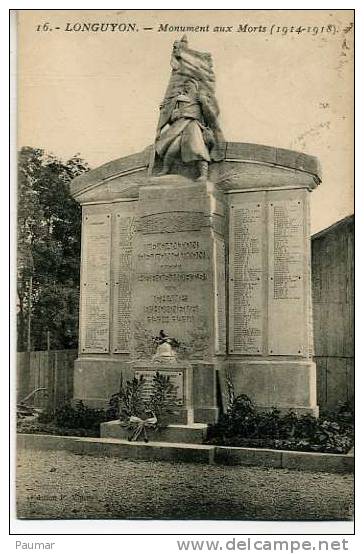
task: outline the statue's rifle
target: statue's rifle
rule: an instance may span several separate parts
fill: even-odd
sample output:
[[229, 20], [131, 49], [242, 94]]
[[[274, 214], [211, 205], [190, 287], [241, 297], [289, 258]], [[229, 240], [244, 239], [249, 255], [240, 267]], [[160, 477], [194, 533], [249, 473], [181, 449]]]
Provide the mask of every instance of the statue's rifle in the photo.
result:
[[148, 175], [152, 175], [153, 167], [154, 167], [156, 150], [155, 147], [155, 142], [151, 147], [150, 155], [149, 159], [148, 170]]
[[157, 136], [151, 148], [149, 160], [148, 171], [148, 175], [152, 175], [153, 170], [155, 161], [156, 151], [155, 143], [158, 137], [163, 126], [168, 122], [170, 113], [173, 107], [173, 103], [171, 103], [171, 98], [167, 98], [167, 101], [165, 98], [160, 107], [160, 112], [158, 124], [157, 129]]

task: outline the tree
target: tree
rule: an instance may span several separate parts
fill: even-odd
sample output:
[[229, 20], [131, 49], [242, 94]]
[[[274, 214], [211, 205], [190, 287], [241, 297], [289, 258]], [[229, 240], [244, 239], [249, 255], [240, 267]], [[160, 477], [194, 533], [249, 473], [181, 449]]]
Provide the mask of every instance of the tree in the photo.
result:
[[18, 202], [17, 211], [18, 277], [17, 281], [18, 309], [18, 350], [25, 350], [30, 345], [32, 350], [45, 349], [47, 345], [47, 331], [50, 332], [52, 348], [75, 348], [77, 344], [81, 218], [80, 207], [70, 194], [69, 184], [72, 179], [89, 169], [87, 164], [77, 155], [65, 162], [36, 148], [22, 147], [18, 157]]

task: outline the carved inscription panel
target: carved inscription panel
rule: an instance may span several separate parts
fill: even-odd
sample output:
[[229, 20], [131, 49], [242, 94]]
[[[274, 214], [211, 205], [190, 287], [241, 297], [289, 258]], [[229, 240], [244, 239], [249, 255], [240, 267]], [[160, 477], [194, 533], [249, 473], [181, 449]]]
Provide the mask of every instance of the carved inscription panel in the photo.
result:
[[120, 353], [129, 353], [131, 347], [130, 343], [131, 337], [131, 302], [133, 277], [132, 270], [132, 262], [133, 242], [135, 234], [136, 221], [134, 216], [126, 216], [121, 213], [116, 213], [115, 218], [114, 254], [117, 260], [114, 278], [114, 289], [113, 312], [114, 316], [113, 331], [113, 351]]
[[199, 233], [189, 233], [170, 233], [155, 235], [137, 235], [135, 250], [135, 284], [133, 290], [133, 319], [135, 327], [135, 346], [136, 354], [142, 357], [152, 354], [144, 345], [151, 344], [151, 338], [163, 330], [180, 341], [179, 356], [203, 358], [208, 352], [212, 326], [211, 315], [213, 287], [211, 268], [212, 262], [212, 237]]
[[83, 237], [81, 295], [81, 353], [105, 353], [109, 351], [109, 328], [110, 306], [110, 253], [111, 231], [111, 213], [89, 214], [83, 218]]
[[263, 267], [263, 237], [264, 227], [262, 202], [258, 200], [230, 206], [230, 251], [229, 272], [230, 276], [229, 285], [229, 353], [243, 354], [248, 355], [261, 354], [263, 349], [263, 279], [262, 275]]
[[304, 295], [304, 266], [305, 258], [304, 215], [303, 199], [299, 199], [273, 200], [268, 203], [268, 216], [269, 257], [268, 261], [269, 273], [268, 301], [269, 305], [268, 320], [268, 344], [269, 354], [278, 355], [302, 355], [304, 350], [304, 339], [305, 323], [304, 312], [305, 308]]

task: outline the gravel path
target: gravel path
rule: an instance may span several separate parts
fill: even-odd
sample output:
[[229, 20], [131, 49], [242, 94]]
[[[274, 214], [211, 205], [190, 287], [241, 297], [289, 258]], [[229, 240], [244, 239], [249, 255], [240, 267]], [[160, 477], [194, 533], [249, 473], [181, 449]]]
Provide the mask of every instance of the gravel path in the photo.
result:
[[18, 452], [17, 475], [17, 514], [19, 518], [42, 519], [111, 519], [143, 518], [162, 519], [219, 519], [242, 520], [352, 520], [352, 505], [353, 476], [246, 467], [210, 466], [206, 465], [122, 460], [117, 458], [82, 456], [66, 452], [22, 449]]

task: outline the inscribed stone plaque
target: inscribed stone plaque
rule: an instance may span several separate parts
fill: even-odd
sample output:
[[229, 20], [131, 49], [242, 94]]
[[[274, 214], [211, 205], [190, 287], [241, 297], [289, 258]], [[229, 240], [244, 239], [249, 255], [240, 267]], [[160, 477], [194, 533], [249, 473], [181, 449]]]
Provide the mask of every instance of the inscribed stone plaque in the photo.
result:
[[[163, 369], [158, 371], [162, 375], [169, 378], [170, 383], [172, 384], [174, 388], [170, 397], [172, 399], [176, 402], [177, 405], [182, 406], [184, 402], [183, 375], [183, 371], [172, 371]], [[156, 375], [157, 371], [151, 370], [137, 370], [134, 374], [136, 379], [143, 377], [145, 381], [141, 395], [143, 401], [148, 401], [152, 393], [153, 383], [154, 376]]]
[[261, 354], [263, 349], [263, 286], [262, 282], [263, 260], [263, 232], [264, 228], [263, 215], [263, 207], [261, 202], [256, 201], [230, 207], [230, 254], [229, 269], [230, 273], [229, 290], [229, 333], [230, 337], [229, 348], [230, 353], [250, 355]]
[[215, 277], [215, 350], [216, 354], [226, 354], [226, 317], [225, 294], [225, 245], [224, 241], [216, 238], [214, 251], [215, 257], [214, 263], [215, 263], [214, 273]]
[[81, 304], [81, 348], [83, 353], [104, 353], [109, 351], [110, 281], [110, 253], [111, 231], [111, 216], [108, 212], [101, 214], [90, 214], [85, 216], [83, 228], [83, 264], [81, 290], [82, 297]]
[[115, 254], [117, 257], [117, 261], [114, 285], [114, 299], [113, 312], [114, 316], [113, 331], [113, 351], [120, 353], [130, 353], [131, 324], [131, 301], [132, 275], [132, 258], [133, 240], [135, 233], [135, 217], [131, 216], [126, 217], [117, 212], [115, 224]]
[[135, 325], [135, 352], [141, 356], [149, 355], [147, 349], [153, 337], [162, 329], [182, 343], [178, 352], [187, 357], [204, 357], [208, 351], [212, 313], [211, 309], [213, 290], [211, 271], [212, 261], [212, 237], [202, 233], [183, 232], [152, 235], [137, 235], [134, 251], [135, 261], [135, 283], [133, 289], [133, 317]]
[[268, 296], [269, 307], [268, 318], [268, 342], [269, 354], [278, 355], [302, 355], [303, 351], [304, 307], [304, 215], [302, 200], [287, 200], [271, 200], [268, 205], [268, 235], [269, 239], [268, 260], [269, 279]]

